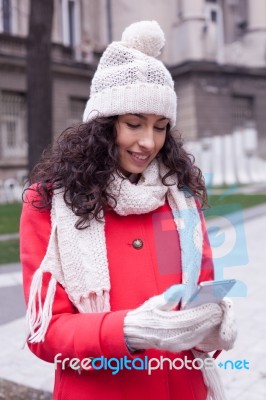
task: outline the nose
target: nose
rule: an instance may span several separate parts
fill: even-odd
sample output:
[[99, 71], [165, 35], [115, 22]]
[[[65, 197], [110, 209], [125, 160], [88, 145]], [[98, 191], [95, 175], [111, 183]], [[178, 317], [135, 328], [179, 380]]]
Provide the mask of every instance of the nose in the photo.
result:
[[154, 136], [154, 132], [152, 127], [148, 127], [144, 129], [138, 142], [139, 146], [148, 151], [150, 151], [154, 150], [155, 145]]

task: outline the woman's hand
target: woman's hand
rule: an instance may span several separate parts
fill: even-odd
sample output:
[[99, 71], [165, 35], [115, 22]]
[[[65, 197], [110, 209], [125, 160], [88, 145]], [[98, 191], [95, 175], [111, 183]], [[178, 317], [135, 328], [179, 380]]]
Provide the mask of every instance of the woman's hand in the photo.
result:
[[206, 352], [210, 352], [216, 350], [230, 350], [233, 346], [237, 336], [237, 330], [232, 300], [228, 298], [224, 298], [219, 304], [223, 311], [223, 315], [221, 323], [215, 327], [213, 329], [196, 347], [196, 349]]
[[130, 347], [136, 350], [155, 348], [173, 352], [177, 352], [190, 349], [203, 342], [205, 338], [213, 333], [215, 327], [219, 327], [223, 319], [223, 309], [217, 304], [213, 303], [209, 303], [185, 310], [177, 311], [171, 311], [167, 309], [170, 303], [165, 294], [152, 297], [139, 307], [127, 313], [124, 320], [124, 332], [126, 340]]

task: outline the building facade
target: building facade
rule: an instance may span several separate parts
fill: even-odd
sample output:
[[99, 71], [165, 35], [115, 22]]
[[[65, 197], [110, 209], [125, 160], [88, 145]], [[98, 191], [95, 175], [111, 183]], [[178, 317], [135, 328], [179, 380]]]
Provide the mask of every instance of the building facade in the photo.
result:
[[[178, 99], [178, 128], [187, 141], [217, 135], [226, 135], [243, 126], [250, 125], [255, 126], [258, 134], [260, 156], [266, 157], [266, 0], [134, 0], [54, 0], [54, 13], [52, 39], [53, 45], [52, 55], [53, 65], [53, 134], [57, 135], [68, 126], [81, 120], [83, 109], [89, 93], [89, 84], [101, 53], [112, 40], [119, 40], [124, 29], [129, 24], [138, 20], [156, 19], [165, 31], [166, 45], [161, 56], [174, 77]], [[27, 99], [26, 76], [26, 44], [30, 7], [30, 0], [0, 0], [0, 178], [25, 176], [27, 167]]]

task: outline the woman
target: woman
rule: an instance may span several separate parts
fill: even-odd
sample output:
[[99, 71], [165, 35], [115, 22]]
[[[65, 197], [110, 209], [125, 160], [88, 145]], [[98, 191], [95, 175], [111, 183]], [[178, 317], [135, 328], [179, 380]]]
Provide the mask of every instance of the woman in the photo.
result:
[[84, 125], [66, 130], [36, 167], [31, 178], [32, 185], [26, 192], [21, 221], [21, 255], [29, 332], [28, 344], [32, 352], [42, 359], [55, 364], [54, 399], [143, 399], [152, 396], [157, 399], [222, 399], [224, 395], [213, 365], [207, 369], [207, 351], [231, 348], [235, 339], [231, 303], [225, 300], [219, 304], [210, 303], [187, 310], [180, 310], [199, 282], [214, 279], [210, 248], [200, 204], [206, 204], [206, 192], [201, 173], [184, 150], [180, 138], [174, 138], [173, 131], [176, 120], [176, 96], [171, 76], [163, 64], [155, 59], [164, 44], [164, 35], [156, 21], [144, 21], [129, 26], [123, 34], [122, 41], [110, 43], [103, 55], [91, 84], [91, 93], [84, 114]]

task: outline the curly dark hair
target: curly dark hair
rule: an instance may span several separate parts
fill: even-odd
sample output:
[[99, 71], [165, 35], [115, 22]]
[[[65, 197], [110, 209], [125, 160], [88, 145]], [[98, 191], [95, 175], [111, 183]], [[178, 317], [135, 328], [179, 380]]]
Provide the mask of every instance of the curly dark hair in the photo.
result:
[[[64, 196], [64, 200], [76, 215], [80, 217], [76, 225], [76, 229], [82, 229], [88, 226], [91, 219], [95, 218], [101, 222], [105, 210], [114, 208], [116, 204], [115, 198], [108, 191], [108, 186], [115, 172], [119, 173], [118, 150], [116, 143], [116, 133], [115, 124], [118, 117], [99, 117], [92, 121], [65, 130], [56, 140], [52, 146], [45, 150], [40, 161], [34, 168], [29, 178], [29, 184], [37, 183], [32, 187], [25, 189], [37, 191], [39, 199], [31, 202], [33, 206], [40, 209], [51, 207], [52, 194], [55, 189], [62, 189]], [[167, 186], [166, 180], [168, 176], [177, 175], [178, 179], [178, 188], [198, 198], [202, 206], [207, 204], [207, 195], [203, 177], [199, 168], [195, 166], [193, 156], [185, 151], [180, 134], [176, 132], [174, 137], [168, 124], [165, 144], [157, 155], [170, 170], [162, 179], [162, 183]]]

